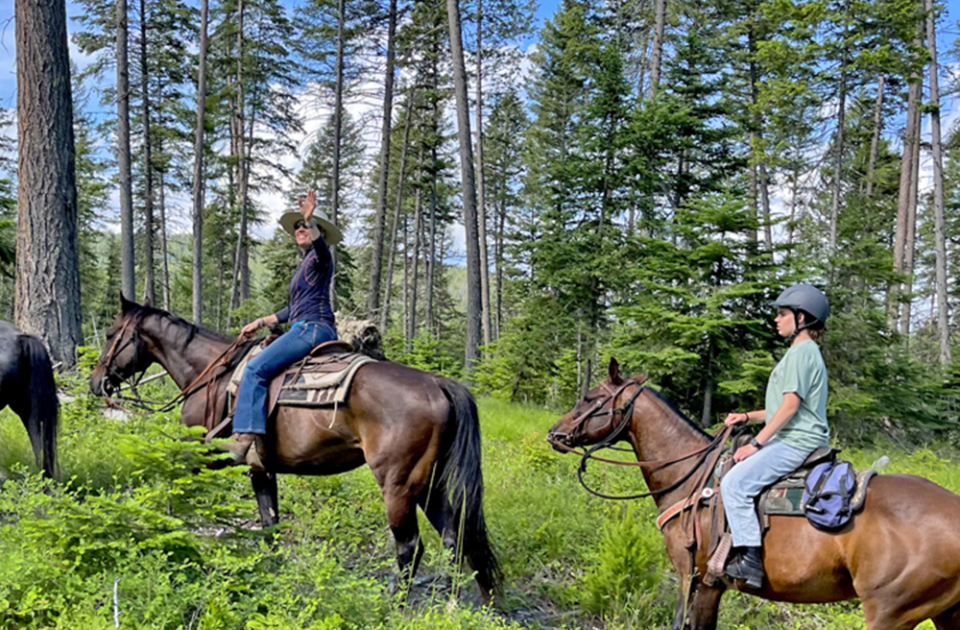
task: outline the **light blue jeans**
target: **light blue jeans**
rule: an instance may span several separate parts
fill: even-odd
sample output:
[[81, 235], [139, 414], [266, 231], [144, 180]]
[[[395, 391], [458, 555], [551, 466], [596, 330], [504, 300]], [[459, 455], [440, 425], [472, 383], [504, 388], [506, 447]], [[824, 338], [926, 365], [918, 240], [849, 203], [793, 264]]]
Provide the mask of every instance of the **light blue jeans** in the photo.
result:
[[237, 397], [236, 413], [233, 422], [233, 431], [237, 433], [248, 433], [265, 434], [267, 423], [266, 398], [270, 379], [284, 369], [305, 356], [318, 344], [337, 339], [337, 334], [333, 326], [325, 322], [298, 322], [293, 328], [278, 338], [259, 354], [250, 360], [245, 368]]
[[762, 535], [756, 511], [754, 499], [760, 494], [765, 487], [797, 469], [812, 452], [799, 449], [774, 439], [765, 445], [759, 451], [734, 466], [723, 478], [721, 484], [721, 493], [726, 515], [732, 535], [734, 547], [758, 547], [762, 545]]

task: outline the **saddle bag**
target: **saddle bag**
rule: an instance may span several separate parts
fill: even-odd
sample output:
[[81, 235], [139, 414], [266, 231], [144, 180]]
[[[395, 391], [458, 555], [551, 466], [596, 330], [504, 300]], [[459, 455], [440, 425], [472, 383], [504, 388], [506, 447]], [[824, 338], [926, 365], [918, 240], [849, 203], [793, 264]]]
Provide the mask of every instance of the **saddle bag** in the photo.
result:
[[849, 521], [852, 515], [851, 503], [856, 487], [856, 478], [852, 465], [842, 459], [820, 463], [812, 469], [806, 479], [801, 505], [810, 523], [819, 529], [828, 531], [840, 529]]

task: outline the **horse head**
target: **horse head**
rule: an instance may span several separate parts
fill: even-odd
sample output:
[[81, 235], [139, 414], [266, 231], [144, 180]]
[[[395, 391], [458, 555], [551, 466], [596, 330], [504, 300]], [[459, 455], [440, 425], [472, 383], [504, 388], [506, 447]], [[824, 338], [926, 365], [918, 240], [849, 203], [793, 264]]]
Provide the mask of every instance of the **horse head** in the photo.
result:
[[141, 329], [144, 317], [151, 311], [149, 303], [141, 304], [128, 300], [121, 294], [121, 309], [107, 333], [105, 347], [90, 378], [90, 388], [94, 395], [108, 395], [118, 390], [122, 382], [143, 371], [153, 363], [154, 359], [144, 339]]
[[616, 441], [626, 436], [624, 430], [631, 420], [633, 402], [642, 390], [646, 375], [624, 379], [619, 375], [619, 363], [612, 357], [608, 369], [608, 379], [586, 393], [582, 399], [549, 430], [547, 439], [555, 449], [561, 452], [567, 452], [576, 447], [594, 444], [607, 440]]

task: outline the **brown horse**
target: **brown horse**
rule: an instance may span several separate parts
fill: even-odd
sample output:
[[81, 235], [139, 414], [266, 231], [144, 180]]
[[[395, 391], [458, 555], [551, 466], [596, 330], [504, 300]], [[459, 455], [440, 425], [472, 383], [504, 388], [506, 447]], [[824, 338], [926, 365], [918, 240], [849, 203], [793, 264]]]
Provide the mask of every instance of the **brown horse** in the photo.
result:
[[[921, 477], [906, 475], [882, 475], [870, 482], [864, 507], [840, 532], [828, 533], [815, 529], [804, 518], [773, 516], [762, 544], [767, 581], [760, 591], [740, 585], [741, 590], [772, 600], [799, 603], [821, 603], [860, 598], [868, 630], [908, 630], [931, 618], [939, 630], [960, 630], [960, 497]], [[602, 442], [626, 422], [619, 436], [631, 444], [639, 462], [671, 461], [706, 447], [712, 439], [640, 379], [621, 379], [616, 361], [610, 361], [609, 379], [593, 390], [551, 428], [547, 439], [559, 450]], [[672, 629], [715, 630], [721, 596], [729, 584], [718, 582], [709, 587], [699, 579], [706, 570], [706, 550], [696, 549], [692, 562], [686, 534], [679, 518], [666, 523], [664, 533], [668, 555], [681, 577], [681, 584], [691, 584], [689, 609], [682, 595]], [[660, 512], [689, 495], [693, 481], [684, 478], [699, 461], [695, 457], [666, 466], [640, 466]], [[635, 394], [632, 406], [627, 405], [622, 420], [616, 411]], [[709, 531], [710, 524], [704, 510], [701, 521], [704, 533]]]
[[[416, 507], [420, 506], [455, 557], [468, 559], [485, 598], [499, 589], [500, 575], [497, 559], [488, 539], [484, 517], [479, 422], [476, 404], [468, 390], [455, 381], [389, 361], [366, 364], [357, 373], [347, 404], [335, 411], [281, 406], [273, 417], [265, 440], [268, 452], [267, 471], [250, 473], [264, 527], [278, 523], [277, 473], [305, 475], [334, 475], [368, 464], [381, 488], [390, 526], [395, 539], [401, 579], [407, 583], [415, 573], [423, 551], [418, 528]], [[181, 389], [187, 387], [231, 347], [232, 339], [210, 332], [161, 310], [121, 299], [122, 310], [108, 333], [106, 349], [89, 381], [94, 395], [106, 395], [116, 390], [120, 383], [157, 362], [163, 366]], [[219, 412], [224, 404], [228, 373], [252, 344], [241, 346], [226, 368], [211, 369], [201, 382], [207, 385], [185, 399], [181, 420], [188, 425], [203, 425], [208, 399]]]

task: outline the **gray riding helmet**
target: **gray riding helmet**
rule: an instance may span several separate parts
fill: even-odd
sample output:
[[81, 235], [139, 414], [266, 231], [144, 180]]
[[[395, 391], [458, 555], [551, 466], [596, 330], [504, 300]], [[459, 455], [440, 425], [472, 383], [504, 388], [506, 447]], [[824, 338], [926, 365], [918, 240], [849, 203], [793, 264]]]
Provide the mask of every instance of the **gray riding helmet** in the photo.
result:
[[782, 292], [775, 302], [777, 306], [805, 312], [825, 324], [830, 312], [829, 304], [825, 294], [821, 290], [811, 285], [802, 283], [791, 286]]

